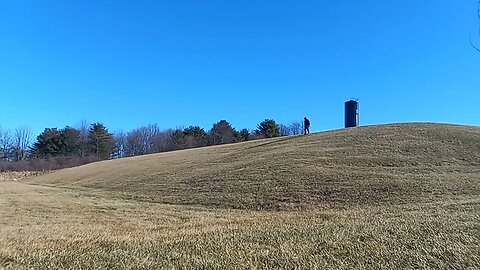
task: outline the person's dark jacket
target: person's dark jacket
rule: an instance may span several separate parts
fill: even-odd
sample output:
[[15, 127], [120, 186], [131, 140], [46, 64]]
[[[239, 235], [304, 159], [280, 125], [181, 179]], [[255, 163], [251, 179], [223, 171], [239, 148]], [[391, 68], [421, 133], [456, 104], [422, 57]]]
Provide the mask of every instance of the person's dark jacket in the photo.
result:
[[306, 127], [310, 127], [310, 123], [309, 119], [305, 118], [304, 121], [305, 128]]

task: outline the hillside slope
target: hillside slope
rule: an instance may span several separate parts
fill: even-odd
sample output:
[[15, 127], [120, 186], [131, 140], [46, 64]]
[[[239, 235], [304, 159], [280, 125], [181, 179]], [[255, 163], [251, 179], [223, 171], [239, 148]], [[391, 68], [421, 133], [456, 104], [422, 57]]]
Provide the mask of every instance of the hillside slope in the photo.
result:
[[340, 206], [358, 204], [399, 204], [409, 201], [428, 202], [438, 200], [453, 199], [457, 196], [480, 196], [480, 128], [445, 124], [413, 123], [362, 127], [318, 133], [305, 136], [294, 136], [227, 145], [194, 149], [100, 162], [63, 170], [29, 179], [27, 183], [60, 187], [98, 189], [109, 194], [137, 200], [173, 204], [182, 204], [245, 209], [286, 209], [333, 205]]

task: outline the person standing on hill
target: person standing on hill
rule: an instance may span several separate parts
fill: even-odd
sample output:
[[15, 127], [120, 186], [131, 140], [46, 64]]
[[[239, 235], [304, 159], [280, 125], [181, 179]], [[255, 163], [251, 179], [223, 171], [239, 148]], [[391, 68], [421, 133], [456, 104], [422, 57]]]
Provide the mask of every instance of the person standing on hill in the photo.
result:
[[306, 117], [304, 117], [304, 135], [310, 134], [310, 120]]

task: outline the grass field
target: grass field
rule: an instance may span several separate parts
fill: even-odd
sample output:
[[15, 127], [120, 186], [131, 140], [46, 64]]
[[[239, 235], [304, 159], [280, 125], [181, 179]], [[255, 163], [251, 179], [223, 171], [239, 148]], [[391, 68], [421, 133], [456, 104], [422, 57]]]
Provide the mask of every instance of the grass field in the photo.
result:
[[15, 182], [7, 181], [0, 182], [0, 268], [11, 269], [223, 269], [326, 269], [388, 269], [395, 268], [480, 269], [480, 128], [437, 124], [398, 124], [356, 128], [292, 137], [287, 137], [100, 162], [46, 174]]

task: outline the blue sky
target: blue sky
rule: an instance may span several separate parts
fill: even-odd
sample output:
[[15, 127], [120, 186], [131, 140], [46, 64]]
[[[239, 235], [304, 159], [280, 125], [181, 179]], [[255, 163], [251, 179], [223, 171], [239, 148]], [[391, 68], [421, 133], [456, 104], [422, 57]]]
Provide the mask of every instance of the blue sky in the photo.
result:
[[163, 129], [196, 124], [208, 129], [220, 119], [227, 119], [237, 128], [253, 128], [266, 117], [287, 124], [309, 116], [314, 132], [343, 127], [343, 102], [352, 97], [360, 99], [360, 124], [365, 125], [396, 122], [425, 121], [480, 125], [480, 54], [469, 47], [469, 36], [480, 45], [476, 0], [448, 0], [432, 1], [404, 0], [338, 1], [334, 0], [290, 1], [47, 1], [0, 0], [0, 125], [10, 130], [27, 124], [36, 135], [46, 127], [74, 125], [84, 119], [90, 122], [103, 122], [111, 131], [128, 130], [151, 123], [158, 123]]

